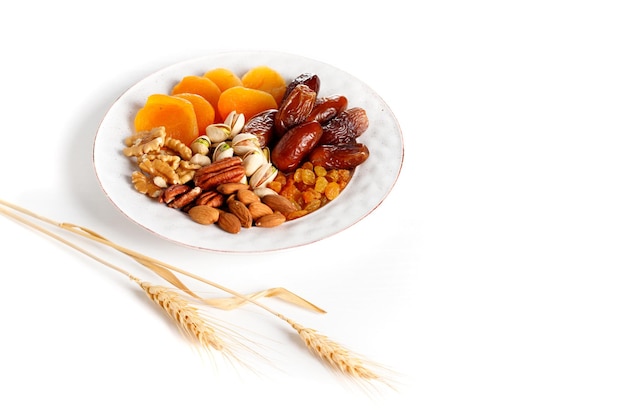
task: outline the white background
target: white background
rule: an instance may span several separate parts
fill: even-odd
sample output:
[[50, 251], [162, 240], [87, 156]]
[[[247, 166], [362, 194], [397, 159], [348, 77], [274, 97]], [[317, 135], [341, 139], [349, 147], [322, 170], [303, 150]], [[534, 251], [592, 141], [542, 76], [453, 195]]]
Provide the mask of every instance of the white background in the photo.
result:
[[[622, 416], [626, 414], [626, 303], [626, 180], [626, 17], [618, 1], [430, 2], [219, 2], [207, 1], [65, 2], [4, 3], [0, 8], [2, 177], [1, 198], [53, 219], [89, 227], [116, 242], [246, 293], [282, 285], [328, 310], [323, 317], [271, 299], [267, 304], [396, 372], [398, 390], [367, 394], [329, 372], [299, 346], [286, 325], [252, 306], [223, 317], [250, 332], [271, 365], [259, 362], [259, 374], [204, 358], [194, 350], [126, 277], [7, 219], [0, 218], [2, 301], [0, 305], [0, 414], [9, 416], [58, 415], [233, 415], [468, 416]], [[238, 256], [200, 252], [158, 239], [122, 216], [100, 192], [91, 163], [92, 140], [106, 109], [131, 85], [164, 66], [215, 52], [234, 49], [290, 52], [329, 63], [354, 75], [376, 90], [393, 110], [403, 130], [406, 154], [403, 169], [395, 188], [375, 212], [346, 231], [315, 244], [280, 253]], [[125, 268], [141, 272], [128, 261], [103, 253]]]

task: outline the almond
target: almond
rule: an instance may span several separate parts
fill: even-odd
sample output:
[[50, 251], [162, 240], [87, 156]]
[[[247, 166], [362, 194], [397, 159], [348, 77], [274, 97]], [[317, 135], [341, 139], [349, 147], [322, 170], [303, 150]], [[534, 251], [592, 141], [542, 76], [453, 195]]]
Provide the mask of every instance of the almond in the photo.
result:
[[269, 228], [278, 226], [284, 223], [286, 219], [285, 215], [277, 211], [273, 213], [265, 215], [259, 218], [255, 222], [255, 226]]
[[228, 182], [230, 183], [225, 183], [218, 185], [217, 190], [219, 192], [226, 195], [234, 194], [240, 190], [244, 190], [249, 188], [249, 186], [250, 185], [239, 182]]
[[234, 214], [225, 211], [221, 211], [217, 222], [218, 226], [225, 231], [229, 233], [236, 234], [240, 232], [241, 228], [241, 223], [238, 217]]
[[246, 228], [250, 228], [252, 225], [253, 219], [251, 214], [245, 204], [240, 201], [236, 199], [228, 199], [228, 208], [232, 214], [236, 215], [240, 222], [242, 227]]
[[268, 206], [260, 201], [256, 201], [258, 202], [253, 202], [249, 204], [248, 209], [251, 214], [252, 218], [255, 220], [265, 215], [272, 214], [273, 210]]
[[219, 210], [213, 207], [206, 205], [200, 205], [192, 207], [188, 212], [188, 213], [192, 220], [200, 224], [207, 225], [213, 224], [218, 220], [219, 216]]
[[286, 197], [276, 194], [268, 194], [262, 198], [262, 202], [267, 205], [275, 211], [281, 212], [282, 214], [287, 215], [297, 209], [296, 205]]
[[249, 189], [241, 189], [237, 191], [236, 195], [238, 200], [247, 205], [251, 204], [251, 203], [260, 201], [260, 197], [253, 191]]

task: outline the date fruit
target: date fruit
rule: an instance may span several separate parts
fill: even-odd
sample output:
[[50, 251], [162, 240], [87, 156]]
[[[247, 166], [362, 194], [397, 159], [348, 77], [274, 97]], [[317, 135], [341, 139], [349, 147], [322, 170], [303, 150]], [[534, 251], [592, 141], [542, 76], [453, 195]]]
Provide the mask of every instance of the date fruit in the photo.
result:
[[323, 131], [321, 124], [315, 121], [300, 124], [287, 131], [278, 141], [272, 150], [271, 155], [271, 159], [276, 168], [283, 172], [289, 172], [297, 168], [310, 151], [317, 146], [322, 135]]
[[343, 111], [324, 125], [324, 132], [319, 144], [331, 144], [354, 143], [358, 137], [366, 131], [369, 125], [369, 121], [365, 110], [359, 107], [355, 107]]
[[325, 144], [317, 146], [310, 153], [308, 159], [315, 166], [322, 166], [326, 169], [352, 169], [361, 164], [369, 157], [369, 150], [366, 145], [359, 143], [345, 143], [341, 144]]
[[324, 124], [342, 112], [347, 109], [348, 101], [345, 96], [337, 95], [325, 97], [318, 97], [314, 106], [311, 112], [307, 118], [307, 121], [315, 120], [323, 124]]
[[274, 136], [274, 131], [273, 127], [277, 109], [269, 109], [255, 115], [247, 121], [242, 130], [242, 133], [250, 133], [258, 137], [259, 145], [262, 147], [270, 146]]
[[286, 89], [285, 93], [283, 97], [283, 102], [285, 99], [297, 85], [303, 84], [307, 86], [318, 94], [320, 87], [320, 81], [319, 77], [315, 74], [311, 73], [303, 73], [298, 76], [291, 81], [288, 85]]
[[286, 133], [289, 129], [304, 122], [307, 118], [312, 110], [315, 104], [317, 96], [316, 92], [304, 84], [299, 84], [292, 90], [279, 107], [274, 122], [274, 128], [276, 133], [279, 137]]

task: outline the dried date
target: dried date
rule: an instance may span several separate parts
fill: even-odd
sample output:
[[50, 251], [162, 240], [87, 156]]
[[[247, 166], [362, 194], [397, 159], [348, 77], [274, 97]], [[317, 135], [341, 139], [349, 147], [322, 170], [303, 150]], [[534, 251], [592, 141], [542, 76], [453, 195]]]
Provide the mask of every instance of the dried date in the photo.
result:
[[316, 92], [304, 84], [299, 84], [292, 90], [279, 107], [274, 122], [274, 128], [276, 133], [279, 137], [286, 133], [290, 128], [302, 123], [307, 119], [315, 104], [317, 96]]
[[314, 165], [322, 166], [327, 169], [352, 169], [361, 164], [369, 157], [369, 150], [366, 145], [359, 143], [343, 143], [341, 144], [325, 144], [317, 146], [311, 151], [308, 157], [309, 161]]
[[270, 109], [257, 114], [248, 120], [241, 132], [254, 134], [258, 138], [260, 147], [270, 146], [274, 137], [274, 125], [275, 117], [278, 111], [277, 109]]
[[348, 103], [346, 96], [336, 95], [325, 97], [318, 97], [314, 106], [307, 119], [308, 122], [314, 120], [324, 124], [345, 110], [346, 110]]
[[291, 81], [287, 87], [284, 95], [283, 100], [287, 97], [296, 86], [303, 84], [307, 86], [318, 94], [320, 87], [320, 81], [319, 77], [315, 74], [311, 73], [303, 73], [298, 76]]
[[321, 124], [315, 121], [300, 124], [287, 131], [278, 141], [272, 150], [271, 155], [271, 159], [273, 163], [280, 171], [289, 172], [297, 168], [303, 159], [309, 154], [311, 150], [317, 146], [322, 135], [323, 131]]
[[324, 131], [319, 144], [331, 144], [354, 143], [358, 137], [366, 131], [369, 125], [369, 120], [365, 110], [359, 107], [355, 107], [343, 111], [324, 125]]

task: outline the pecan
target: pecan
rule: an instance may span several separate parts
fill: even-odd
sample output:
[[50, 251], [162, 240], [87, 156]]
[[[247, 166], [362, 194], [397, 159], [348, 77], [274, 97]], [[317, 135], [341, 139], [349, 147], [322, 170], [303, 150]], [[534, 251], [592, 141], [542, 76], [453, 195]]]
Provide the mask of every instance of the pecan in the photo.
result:
[[181, 184], [177, 184], [169, 186], [165, 189], [161, 195], [161, 202], [168, 204], [175, 200], [177, 196], [178, 196], [187, 192], [192, 188], [187, 185]]
[[235, 156], [231, 157], [225, 158], [202, 167], [196, 172], [196, 175], [201, 175], [205, 174], [218, 172], [230, 167], [237, 166], [242, 164], [242, 158]]
[[167, 204], [171, 208], [181, 209], [190, 204], [201, 194], [202, 190], [200, 187], [194, 187], [184, 193], [178, 195], [174, 200]]
[[245, 169], [241, 163], [238, 165], [232, 166], [216, 172], [206, 172], [199, 174], [197, 171], [194, 180], [195, 184], [204, 190], [207, 190], [215, 188], [219, 185], [225, 183], [229, 183], [241, 181], [245, 175]]
[[196, 200], [195, 203], [197, 205], [204, 205], [216, 208], [221, 206], [224, 201], [224, 195], [216, 191], [211, 190], [203, 192]]

